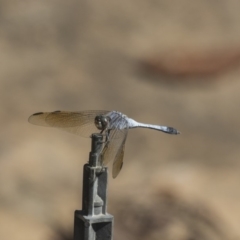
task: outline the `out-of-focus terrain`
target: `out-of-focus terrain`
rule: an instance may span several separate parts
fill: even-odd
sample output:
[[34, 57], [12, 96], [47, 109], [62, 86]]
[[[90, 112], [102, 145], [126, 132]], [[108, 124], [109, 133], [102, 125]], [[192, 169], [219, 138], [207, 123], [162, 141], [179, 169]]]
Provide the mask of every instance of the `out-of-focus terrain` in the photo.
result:
[[[74, 210], [81, 208], [82, 165], [87, 161], [90, 148], [90, 139], [81, 138], [57, 130], [33, 126], [26, 121], [33, 112], [61, 110], [77, 111], [92, 109], [118, 110], [139, 121], [176, 127], [182, 134], [177, 137], [145, 129], [136, 129], [129, 131], [126, 147], [124, 168], [115, 180], [110, 178], [108, 194], [108, 211], [115, 216], [114, 240], [131, 239], [199, 240], [240, 239], [240, 146], [240, 116], [239, 112], [240, 94], [240, 65], [238, 61], [240, 49], [240, 3], [236, 1], [162, 1], [71, 1], [1, 0], [0, 5], [0, 121], [1, 125], [0, 146], [0, 239], [38, 240], [43, 239], [62, 239], [55, 230], [60, 228], [64, 235], [72, 232]], [[212, 52], [220, 53], [212, 56]]]

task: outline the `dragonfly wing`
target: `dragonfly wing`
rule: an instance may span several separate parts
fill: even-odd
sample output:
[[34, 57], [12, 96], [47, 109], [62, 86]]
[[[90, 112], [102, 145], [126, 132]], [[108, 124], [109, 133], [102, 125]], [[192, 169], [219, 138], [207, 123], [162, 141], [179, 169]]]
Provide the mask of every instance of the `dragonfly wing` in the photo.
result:
[[123, 161], [125, 145], [126, 140], [127, 136], [127, 131], [125, 135], [125, 136], [119, 149], [114, 160], [112, 172], [113, 179], [114, 177], [115, 179], [121, 170], [123, 165]]
[[97, 115], [110, 113], [108, 112], [110, 111], [100, 110], [94, 110], [90, 111], [74, 112], [64, 111], [46, 112], [42, 112], [36, 113], [30, 116], [28, 120], [32, 124], [41, 126], [58, 128], [65, 131], [78, 135], [85, 137], [90, 137], [92, 133], [97, 132], [99, 132], [94, 123], [94, 120]]
[[124, 132], [116, 129], [112, 130], [111, 129], [109, 136], [109, 140], [106, 142], [102, 151], [102, 165], [105, 166], [112, 160], [114, 159], [120, 147], [124, 137]]
[[109, 140], [105, 145], [102, 152], [102, 164], [106, 166], [109, 161], [114, 160], [113, 169], [113, 179], [117, 176], [121, 169], [123, 161], [124, 151], [125, 142], [127, 137], [128, 129], [128, 123], [127, 119], [122, 117], [122, 116], [118, 114], [113, 117], [111, 117], [111, 125], [112, 129], [110, 130], [109, 139]]
[[106, 131], [107, 135], [109, 130], [108, 140], [105, 145], [102, 151], [102, 163], [105, 167], [107, 165], [109, 161], [114, 160], [118, 152], [121, 147], [124, 140], [127, 134], [128, 130], [128, 123], [126, 119], [122, 117], [119, 113], [115, 112], [111, 112], [109, 118], [110, 116], [110, 129]]

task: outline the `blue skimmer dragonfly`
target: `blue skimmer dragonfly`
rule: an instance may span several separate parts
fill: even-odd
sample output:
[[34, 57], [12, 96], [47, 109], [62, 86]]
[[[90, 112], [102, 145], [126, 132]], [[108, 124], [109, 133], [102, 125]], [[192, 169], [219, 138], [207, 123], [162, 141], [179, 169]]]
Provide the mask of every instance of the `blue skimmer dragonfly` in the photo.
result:
[[117, 111], [95, 110], [90, 110], [88, 111], [71, 112], [67, 111], [39, 112], [34, 114], [29, 117], [28, 121], [33, 124], [42, 126], [58, 128], [65, 131], [78, 135], [85, 137], [89, 137], [98, 130], [106, 136], [106, 141], [102, 151], [102, 165], [105, 166], [107, 165], [109, 161], [113, 159], [113, 165], [112, 174], [113, 178], [116, 178], [120, 171], [122, 167], [123, 163], [124, 149], [127, 136], [128, 130], [134, 128], [147, 128], [156, 130], [161, 131], [165, 133], [172, 134], [179, 134], [179, 131], [171, 127], [140, 123]]

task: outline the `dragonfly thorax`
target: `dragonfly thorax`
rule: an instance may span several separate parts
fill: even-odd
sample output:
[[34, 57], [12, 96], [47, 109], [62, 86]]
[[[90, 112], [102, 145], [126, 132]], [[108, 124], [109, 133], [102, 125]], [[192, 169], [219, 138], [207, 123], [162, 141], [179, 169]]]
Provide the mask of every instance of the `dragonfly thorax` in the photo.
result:
[[97, 115], [99, 116], [96, 116], [94, 121], [95, 125], [98, 128], [96, 129], [102, 130], [102, 131], [107, 129], [109, 126], [110, 122], [110, 118], [107, 116], [101, 115]]

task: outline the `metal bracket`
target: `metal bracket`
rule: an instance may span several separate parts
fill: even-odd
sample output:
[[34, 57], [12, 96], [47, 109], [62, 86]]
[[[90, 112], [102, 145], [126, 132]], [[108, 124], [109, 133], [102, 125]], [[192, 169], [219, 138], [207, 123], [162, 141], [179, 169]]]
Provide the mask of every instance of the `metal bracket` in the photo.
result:
[[102, 134], [92, 134], [92, 144], [91, 151], [89, 157], [89, 163], [84, 165], [83, 172], [84, 170], [83, 179], [82, 208], [82, 210], [75, 210], [74, 227], [74, 240], [112, 240], [113, 220], [113, 216], [107, 213], [107, 191], [108, 175], [108, 171], [107, 167], [103, 167], [101, 163], [101, 153], [103, 146], [103, 138]]

